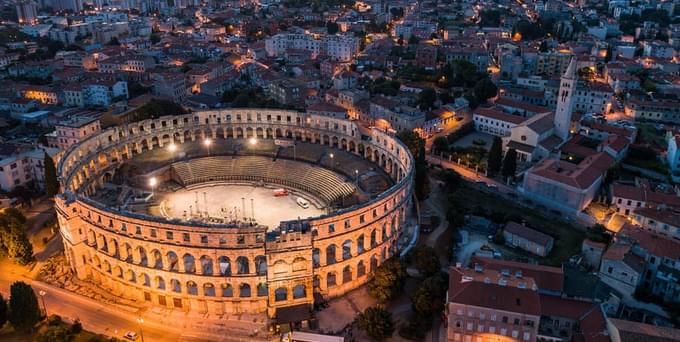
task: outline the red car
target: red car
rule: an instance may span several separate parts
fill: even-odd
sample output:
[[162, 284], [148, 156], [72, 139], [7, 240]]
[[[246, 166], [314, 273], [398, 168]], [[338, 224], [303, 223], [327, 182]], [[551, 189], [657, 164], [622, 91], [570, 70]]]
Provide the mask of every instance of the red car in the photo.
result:
[[289, 193], [287, 189], [280, 188], [282, 189], [275, 189], [273, 192], [273, 194], [275, 197], [288, 196]]

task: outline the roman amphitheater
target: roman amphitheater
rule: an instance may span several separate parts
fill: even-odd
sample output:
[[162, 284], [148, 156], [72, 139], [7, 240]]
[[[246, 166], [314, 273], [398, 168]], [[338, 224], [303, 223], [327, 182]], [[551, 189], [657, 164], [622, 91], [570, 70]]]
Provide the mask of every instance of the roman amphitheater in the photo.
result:
[[310, 307], [316, 302], [343, 295], [367, 282], [376, 268], [410, 242], [406, 227], [412, 195], [413, 159], [407, 148], [391, 135], [376, 129], [363, 128], [348, 120], [292, 111], [255, 109], [229, 109], [163, 117], [109, 128], [68, 149], [56, 166], [62, 190], [55, 200], [67, 260], [77, 278], [92, 282], [112, 293], [151, 306], [209, 314], [267, 313], [272, 319], [293, 308]]

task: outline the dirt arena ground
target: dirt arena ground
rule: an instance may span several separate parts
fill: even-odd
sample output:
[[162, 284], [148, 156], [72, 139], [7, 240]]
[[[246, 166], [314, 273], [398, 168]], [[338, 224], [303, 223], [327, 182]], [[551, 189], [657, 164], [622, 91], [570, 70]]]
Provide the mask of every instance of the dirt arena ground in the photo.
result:
[[[183, 219], [191, 217], [206, 216], [223, 218], [227, 221], [231, 221], [237, 218], [241, 219], [255, 216], [256, 223], [268, 226], [270, 230], [277, 228], [282, 221], [318, 216], [325, 213], [324, 209], [318, 208], [311, 203], [320, 201], [312, 201], [309, 195], [289, 190], [289, 196], [273, 197], [273, 190], [277, 187], [273, 186], [262, 187], [247, 185], [215, 184], [207, 184], [187, 189], [182, 189], [172, 193], [166, 193], [162, 195], [161, 200], [163, 204], [163, 214], [169, 217]], [[299, 196], [310, 201], [310, 206], [304, 209], [295, 202]], [[245, 214], [243, 209], [245, 201]]]

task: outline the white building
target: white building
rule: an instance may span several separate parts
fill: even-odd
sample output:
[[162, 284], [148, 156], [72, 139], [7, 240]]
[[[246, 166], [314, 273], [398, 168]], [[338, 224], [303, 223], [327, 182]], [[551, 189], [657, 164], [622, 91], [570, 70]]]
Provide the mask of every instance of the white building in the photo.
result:
[[129, 97], [127, 85], [127, 82], [123, 81], [101, 80], [91, 80], [67, 86], [64, 90], [64, 101], [67, 106], [86, 107], [92, 106], [109, 107], [116, 98], [126, 99]]
[[97, 118], [80, 116], [78, 117], [74, 117], [60, 122], [55, 125], [57, 147], [62, 150], [64, 150], [76, 144], [90, 136], [96, 134], [101, 131], [100, 121]]
[[487, 133], [501, 137], [509, 136], [511, 133], [511, 129], [527, 120], [527, 118], [520, 116], [506, 113], [496, 108], [487, 108], [479, 107], [473, 111], [473, 122], [477, 131]]
[[302, 34], [282, 33], [271, 37], [265, 41], [265, 50], [269, 56], [283, 56], [288, 49], [299, 49], [309, 51], [312, 59], [316, 59], [319, 55], [324, 55], [339, 61], [350, 61], [359, 52], [360, 42], [358, 38], [348, 35], [328, 35], [324, 36], [319, 39], [309, 34]]
[[[35, 148], [25, 149], [21, 147], [11, 146], [4, 146], [0, 151], [0, 167], [0, 188], [5, 191], [13, 191], [17, 186], [31, 187], [31, 184], [39, 189], [44, 189], [44, 154], [47, 153], [54, 159], [57, 155], [60, 149], [52, 148]], [[55, 159], [55, 165], [58, 160]]]

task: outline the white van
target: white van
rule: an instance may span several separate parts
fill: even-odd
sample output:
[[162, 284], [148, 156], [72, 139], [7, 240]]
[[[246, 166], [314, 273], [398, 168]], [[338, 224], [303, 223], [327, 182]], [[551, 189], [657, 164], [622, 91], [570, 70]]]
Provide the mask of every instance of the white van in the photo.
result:
[[301, 197], [297, 197], [296, 201], [299, 206], [305, 209], [307, 209], [309, 206], [309, 202], [305, 199]]

